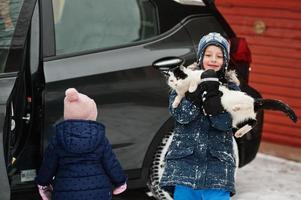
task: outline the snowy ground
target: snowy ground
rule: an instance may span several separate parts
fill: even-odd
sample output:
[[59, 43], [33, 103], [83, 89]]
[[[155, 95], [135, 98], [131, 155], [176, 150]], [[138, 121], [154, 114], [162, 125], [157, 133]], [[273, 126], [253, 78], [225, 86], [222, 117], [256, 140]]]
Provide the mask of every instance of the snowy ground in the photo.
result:
[[[263, 154], [258, 153], [256, 158], [251, 163], [244, 167], [238, 170], [236, 183], [236, 187], [237, 193], [231, 200], [301, 200], [301, 163], [294, 162]], [[146, 190], [128, 190], [125, 194], [121, 196], [118, 200], [154, 200], [154, 198], [149, 197], [145, 194]]]
[[301, 163], [289, 161], [275, 157], [269, 156], [262, 154], [257, 154], [256, 159], [246, 166], [238, 170], [236, 184], [237, 194], [231, 199], [234, 200], [290, 200], [294, 200], [301, 199]]
[[[301, 163], [298, 163], [262, 154], [259, 153], [255, 159], [251, 163], [244, 167], [238, 170], [236, 183], [236, 187], [237, 193], [231, 200], [301, 200]], [[128, 190], [124, 193], [113, 198], [115, 200], [154, 200], [154, 198], [146, 196], [147, 189]], [[23, 194], [20, 198], [11, 198], [17, 200], [26, 200], [39, 199], [30, 197], [26, 198]]]

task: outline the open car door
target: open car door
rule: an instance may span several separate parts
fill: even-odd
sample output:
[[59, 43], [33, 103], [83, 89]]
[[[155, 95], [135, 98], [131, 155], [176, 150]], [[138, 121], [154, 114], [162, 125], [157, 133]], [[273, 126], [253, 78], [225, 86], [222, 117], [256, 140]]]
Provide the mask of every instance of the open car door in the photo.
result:
[[29, 182], [33, 183], [35, 173], [34, 166], [27, 160], [29, 156], [34, 156], [32, 152], [37, 150], [30, 147], [30, 139], [32, 124], [32, 117], [33, 113], [32, 106], [33, 103], [32, 98], [33, 94], [32, 89], [32, 69], [33, 59], [30, 55], [28, 46], [32, 43], [29, 33], [30, 32], [32, 17], [37, 0], [0, 0], [1, 13], [0, 20], [0, 92], [0, 175], [0, 200], [11, 200], [11, 194], [13, 189], [21, 189], [29, 186]]

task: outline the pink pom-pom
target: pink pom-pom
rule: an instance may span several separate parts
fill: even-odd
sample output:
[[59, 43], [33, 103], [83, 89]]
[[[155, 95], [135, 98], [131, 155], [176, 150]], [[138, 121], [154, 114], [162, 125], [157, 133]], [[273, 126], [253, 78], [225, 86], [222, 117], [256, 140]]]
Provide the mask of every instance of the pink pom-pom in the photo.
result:
[[71, 88], [67, 89], [65, 93], [66, 97], [66, 101], [67, 100], [70, 102], [78, 100], [79, 96], [79, 95], [78, 91], [74, 88]]

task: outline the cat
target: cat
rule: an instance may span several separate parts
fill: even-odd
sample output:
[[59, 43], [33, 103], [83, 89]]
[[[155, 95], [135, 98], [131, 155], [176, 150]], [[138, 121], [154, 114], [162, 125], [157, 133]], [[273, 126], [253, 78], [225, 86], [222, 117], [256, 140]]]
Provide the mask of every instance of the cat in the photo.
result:
[[[278, 100], [270, 99], [255, 99], [245, 93], [240, 91], [230, 90], [225, 86], [220, 85], [219, 89], [223, 94], [221, 97], [221, 103], [224, 109], [230, 113], [232, 117], [232, 125], [235, 131], [235, 137], [241, 137], [252, 129], [256, 124], [256, 111], [263, 109], [279, 110], [287, 114], [290, 119], [296, 123], [297, 121], [297, 117], [294, 111], [287, 105]], [[173, 109], [177, 107], [185, 95], [186, 91], [194, 92], [202, 81], [200, 77], [204, 70], [199, 70], [190, 68], [188, 67], [180, 66], [166, 72], [165, 73], [167, 76], [167, 83], [172, 89], [176, 91], [177, 95], [172, 105]], [[225, 75], [229, 80], [238, 84], [239, 84], [235, 71], [230, 71]]]

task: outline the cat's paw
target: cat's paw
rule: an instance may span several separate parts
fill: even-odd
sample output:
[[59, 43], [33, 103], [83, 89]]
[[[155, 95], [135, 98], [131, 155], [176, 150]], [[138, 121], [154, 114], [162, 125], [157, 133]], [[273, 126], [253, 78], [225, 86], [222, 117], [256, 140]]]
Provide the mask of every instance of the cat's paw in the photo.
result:
[[179, 102], [174, 101], [172, 104], [172, 108], [177, 108], [179, 104]]
[[196, 91], [198, 85], [196, 84], [191, 84], [188, 90], [191, 94], [192, 93]]
[[242, 137], [243, 136], [250, 131], [253, 127], [247, 124], [247, 125], [244, 126], [239, 129], [235, 132], [235, 137], [238, 138]]
[[241, 109], [240, 105], [236, 105], [232, 107], [232, 111], [236, 112], [240, 110], [241, 110]]

